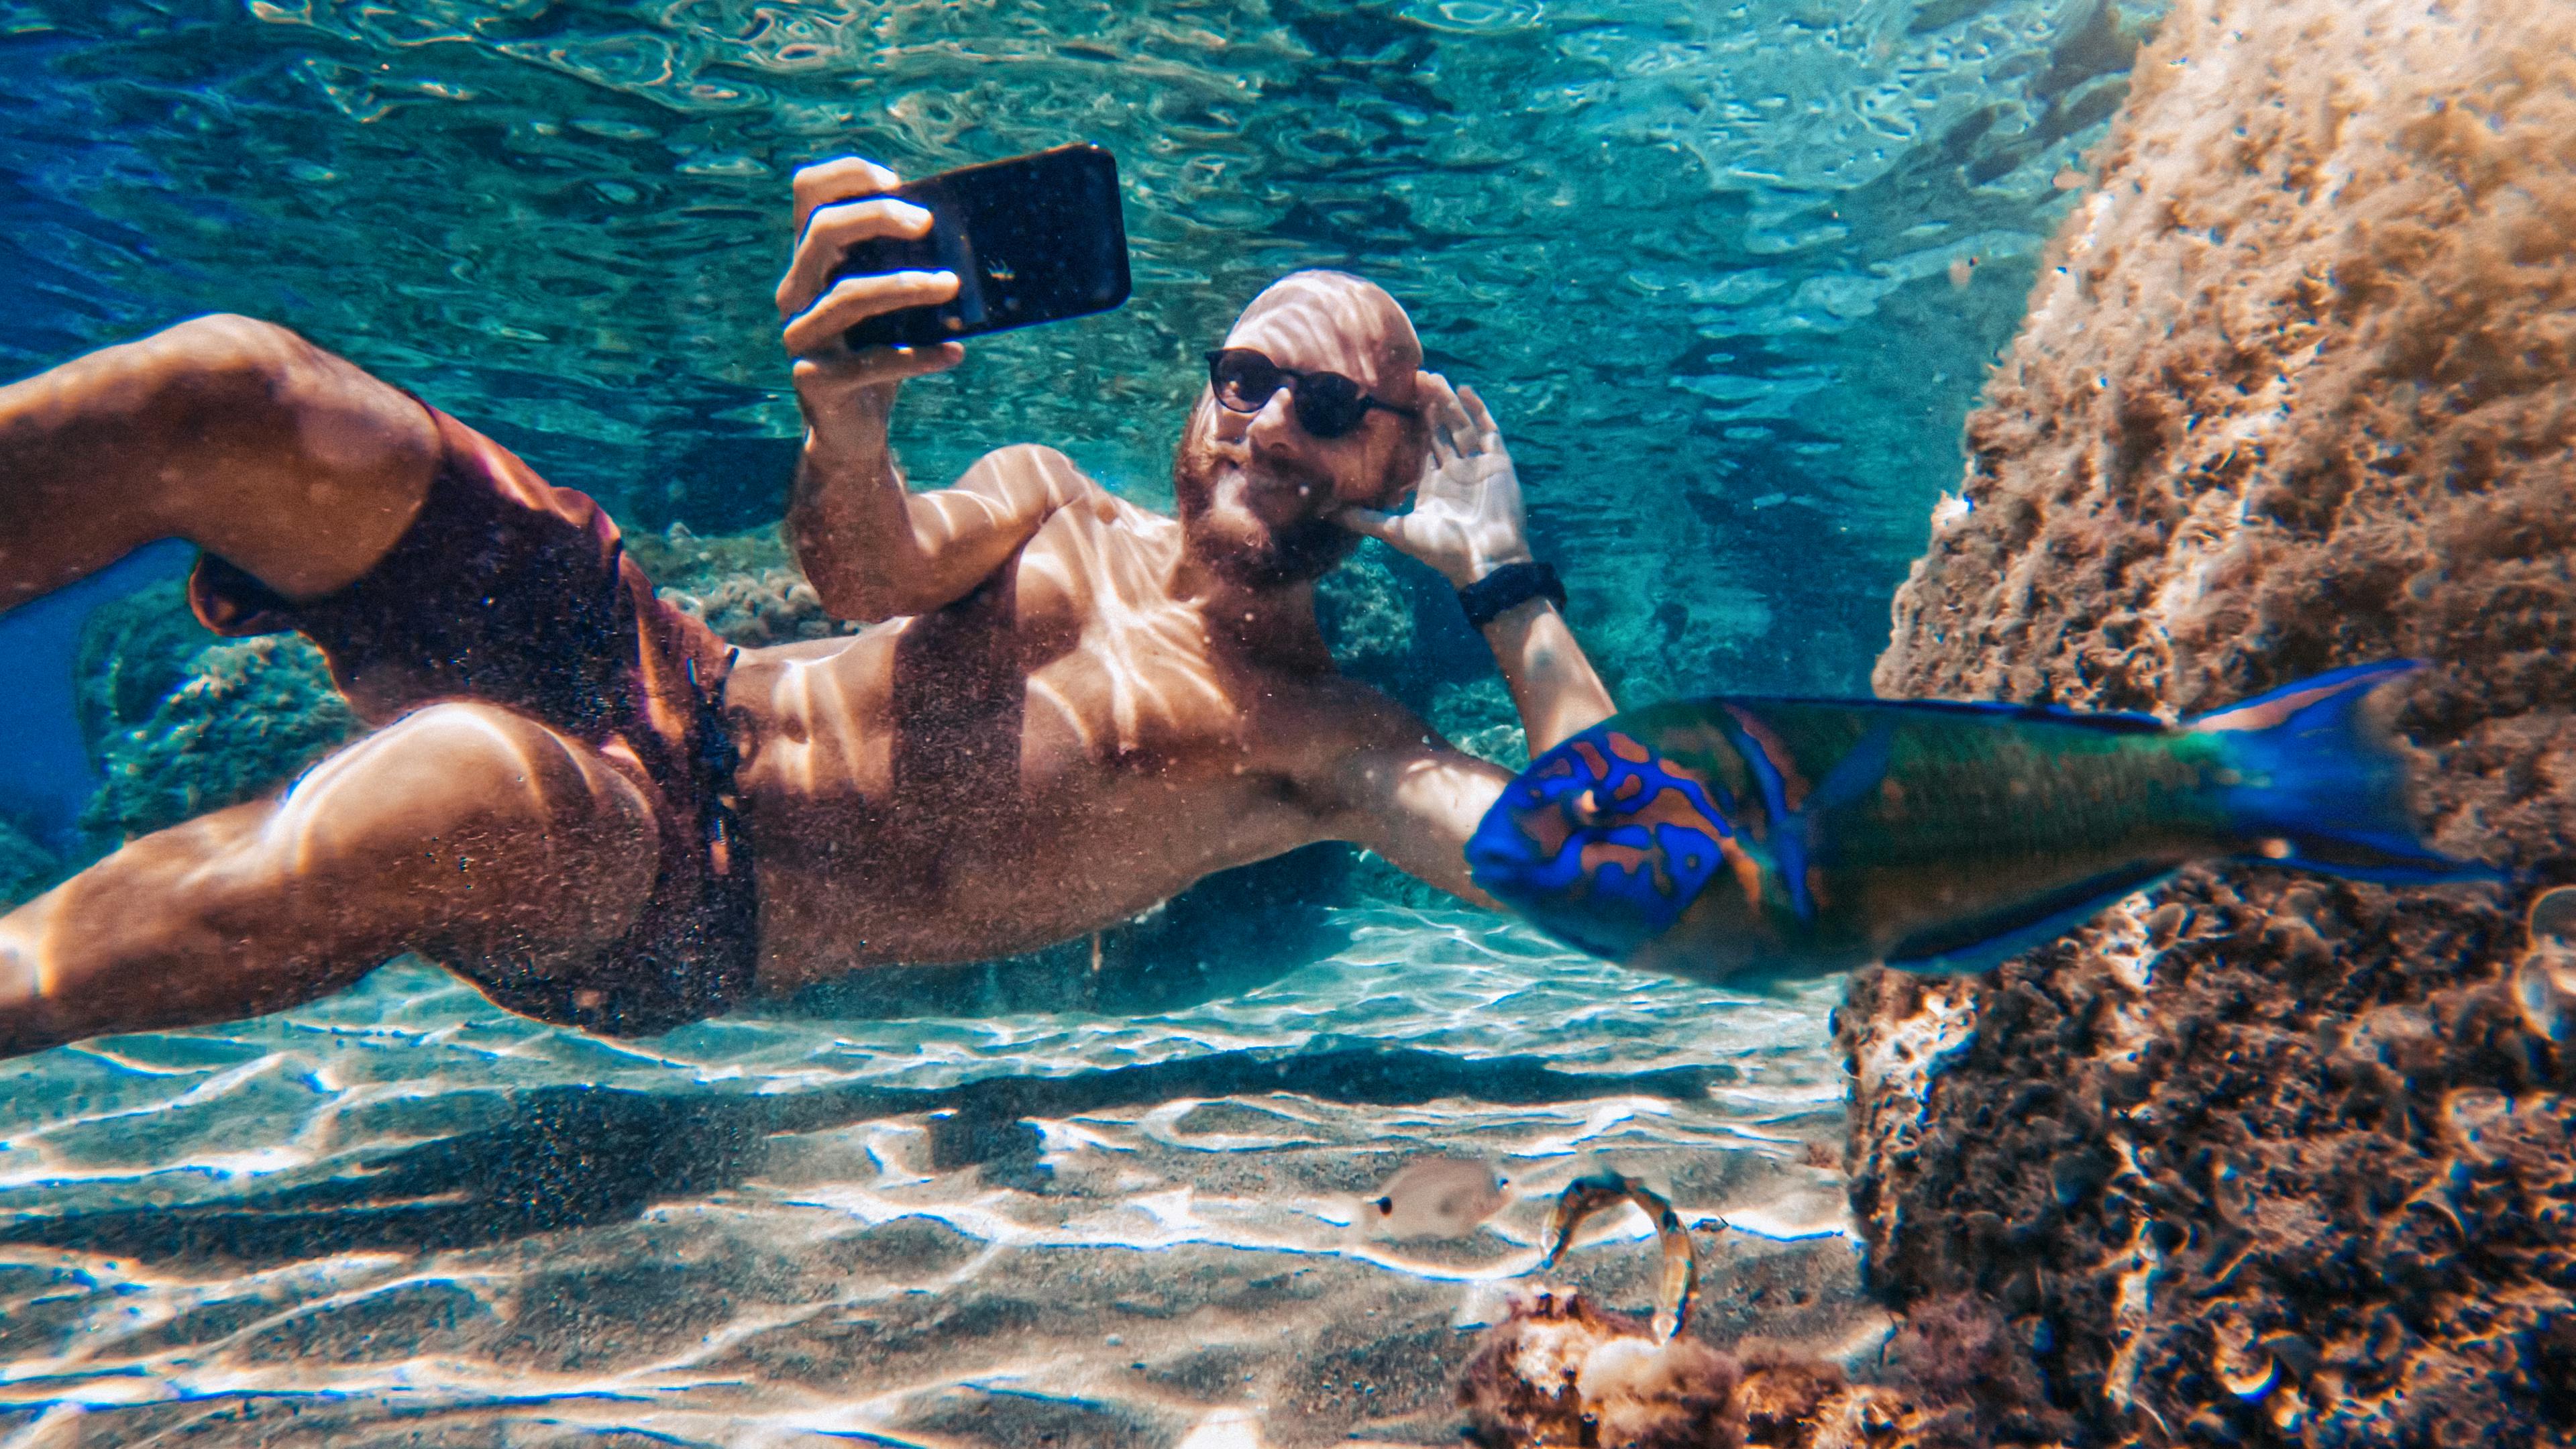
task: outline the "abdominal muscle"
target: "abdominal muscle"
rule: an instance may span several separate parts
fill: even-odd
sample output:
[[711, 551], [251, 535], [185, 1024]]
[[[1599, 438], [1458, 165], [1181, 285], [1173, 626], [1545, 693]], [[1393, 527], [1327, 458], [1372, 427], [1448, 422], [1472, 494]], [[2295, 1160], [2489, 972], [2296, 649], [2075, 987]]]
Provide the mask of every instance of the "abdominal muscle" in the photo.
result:
[[[1135, 730], [1135, 714], [1097, 688], [1099, 661], [1073, 649], [1019, 679], [1016, 701], [912, 725], [913, 747], [898, 750], [892, 699], [897, 640], [918, 621], [898, 621], [836, 644], [795, 646], [748, 656], [726, 691], [747, 754], [737, 778], [755, 857], [760, 901], [762, 992], [785, 991], [871, 964], [971, 961], [1026, 951], [1120, 923], [1151, 908], [1212, 871], [1269, 857], [1317, 838], [1315, 821], [1261, 758], [1241, 711], [1204, 702]], [[1204, 666], [1177, 659], [1178, 672], [1204, 682]], [[1157, 683], [1150, 659], [1128, 685]]]

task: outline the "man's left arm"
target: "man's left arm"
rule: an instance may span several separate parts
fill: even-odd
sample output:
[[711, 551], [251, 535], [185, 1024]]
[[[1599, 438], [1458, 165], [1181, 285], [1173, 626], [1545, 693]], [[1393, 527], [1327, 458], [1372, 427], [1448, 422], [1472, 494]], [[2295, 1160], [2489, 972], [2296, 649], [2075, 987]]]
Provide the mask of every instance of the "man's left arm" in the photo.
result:
[[[1475, 903], [1500, 907], [1472, 883], [1463, 851], [1466, 843], [1512, 776], [1510, 771], [1452, 748], [1410, 713], [1370, 691], [1371, 705], [1346, 709], [1330, 772], [1336, 835], [1373, 850], [1405, 872]], [[1411, 510], [1401, 516], [1350, 508], [1340, 521], [1433, 566], [1462, 591], [1489, 580], [1526, 589], [1536, 580], [1517, 475], [1488, 410], [1472, 389], [1453, 390], [1438, 375], [1425, 373], [1419, 381], [1431, 434], [1429, 458]], [[1485, 605], [1499, 604], [1480, 625], [1514, 700], [1533, 757], [1615, 713], [1614, 703], [1547, 592], [1493, 598], [1487, 584]]]
[[1367, 687], [1341, 681], [1349, 696], [1332, 702], [1303, 736], [1313, 747], [1305, 790], [1320, 808], [1326, 835], [1367, 848], [1415, 878], [1481, 906], [1503, 908], [1472, 883], [1464, 851], [1479, 822], [1513, 777], [1505, 768], [1456, 750], [1404, 707]]
[[[1369, 702], [1339, 712], [1340, 736], [1329, 743], [1328, 788], [1332, 808], [1331, 835], [1374, 851], [1408, 874], [1479, 905], [1504, 908], [1472, 883], [1464, 854], [1466, 843], [1513, 776], [1510, 770], [1456, 750], [1408, 711], [1374, 692], [1355, 687]], [[1605, 689], [1549, 599], [1533, 599], [1502, 612], [1482, 629], [1501, 665], [1535, 754], [1615, 713]]]
[[1423, 373], [1418, 382], [1430, 431], [1430, 455], [1410, 512], [1397, 516], [1354, 507], [1338, 515], [1341, 522], [1430, 565], [1460, 590], [1523, 587], [1484, 602], [1503, 605], [1480, 625], [1520, 715], [1532, 757], [1616, 713], [1616, 707], [1550, 596], [1523, 590], [1553, 577], [1539, 574], [1526, 537], [1525, 511], [1516, 472], [1491, 415], [1472, 388], [1454, 390], [1437, 374]]

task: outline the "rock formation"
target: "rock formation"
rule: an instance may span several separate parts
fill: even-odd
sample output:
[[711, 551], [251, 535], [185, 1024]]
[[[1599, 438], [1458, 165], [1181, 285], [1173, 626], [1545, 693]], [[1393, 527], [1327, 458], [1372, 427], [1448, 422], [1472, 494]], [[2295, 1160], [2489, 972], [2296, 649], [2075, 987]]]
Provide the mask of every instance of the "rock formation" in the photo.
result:
[[10, 906], [31, 898], [50, 885], [62, 874], [62, 863], [26, 830], [5, 819], [0, 819], [0, 906]]
[[1505, 1320], [1486, 1332], [1462, 1372], [1454, 1394], [1467, 1419], [1463, 1438], [1482, 1449], [1949, 1449], [1959, 1444], [1948, 1418], [1883, 1387], [1850, 1383], [1839, 1367], [1780, 1345], [1746, 1341], [1724, 1351], [1689, 1333], [1661, 1342], [1638, 1319], [1597, 1309], [1580, 1295], [1535, 1288], [1517, 1295]]
[[795, 566], [773, 527], [735, 535], [701, 536], [675, 524], [667, 532], [628, 534], [628, 550], [656, 583], [658, 596], [702, 620], [716, 633], [737, 646], [756, 647], [830, 637], [855, 631], [855, 625], [828, 617], [817, 593]]
[[81, 825], [107, 846], [257, 796], [281, 783], [355, 734], [359, 723], [333, 686], [320, 651], [298, 636], [283, 634], [239, 640], [223, 640], [196, 625], [177, 581], [152, 586], [101, 608], [84, 628], [74, 688], [84, 737], [103, 781], [82, 812]]
[[2576, 9], [2558, 0], [2181, 0], [2138, 62], [2130, 106], [2095, 161], [2095, 187], [2052, 246], [2025, 325], [1968, 425], [1966, 479], [1896, 601], [1894, 638], [1874, 677], [1882, 695], [2000, 698], [2190, 714], [2332, 666], [2401, 655], [2434, 662], [2389, 702], [2424, 771], [2423, 814], [2440, 845], [2513, 870], [2513, 887], [2394, 891], [2248, 867], [2196, 872], [1979, 981], [1859, 977], [1837, 1028], [1857, 1074], [1849, 1164], [1876, 1284], [1954, 1347], [1915, 1335], [1918, 1376], [1961, 1342], [1981, 1344], [1987, 1432], [1997, 1441], [2415, 1444], [2569, 1442], [2576, 1427], [2576, 1046], [2512, 991], [2528, 900], [2576, 867], [2576, 229]]

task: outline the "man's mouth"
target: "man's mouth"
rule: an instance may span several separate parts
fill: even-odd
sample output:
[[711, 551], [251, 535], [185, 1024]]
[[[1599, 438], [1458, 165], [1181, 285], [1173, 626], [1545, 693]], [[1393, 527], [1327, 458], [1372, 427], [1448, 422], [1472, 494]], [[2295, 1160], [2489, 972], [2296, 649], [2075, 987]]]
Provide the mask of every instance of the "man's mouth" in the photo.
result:
[[1308, 480], [1263, 473], [1246, 473], [1247, 492], [1262, 496], [1295, 497], [1301, 499], [1311, 499], [1316, 491], [1316, 484]]
[[1250, 467], [1237, 466], [1231, 469], [1228, 481], [1238, 485], [1240, 501], [1247, 510], [1266, 523], [1274, 525], [1298, 520], [1314, 515], [1328, 490], [1316, 480]]

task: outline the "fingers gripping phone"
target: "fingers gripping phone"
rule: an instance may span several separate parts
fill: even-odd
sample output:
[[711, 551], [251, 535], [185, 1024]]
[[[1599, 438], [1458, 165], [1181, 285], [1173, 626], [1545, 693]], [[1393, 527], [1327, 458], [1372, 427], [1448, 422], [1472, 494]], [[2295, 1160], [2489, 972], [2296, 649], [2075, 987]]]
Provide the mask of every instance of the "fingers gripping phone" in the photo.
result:
[[848, 346], [925, 345], [1108, 311], [1126, 301], [1132, 288], [1115, 163], [1106, 149], [1075, 145], [955, 170], [904, 184], [889, 194], [930, 211], [932, 231], [920, 240], [878, 239], [851, 246], [834, 277], [906, 270], [950, 270], [960, 279], [958, 296], [938, 306], [906, 308], [871, 318], [845, 333]]

